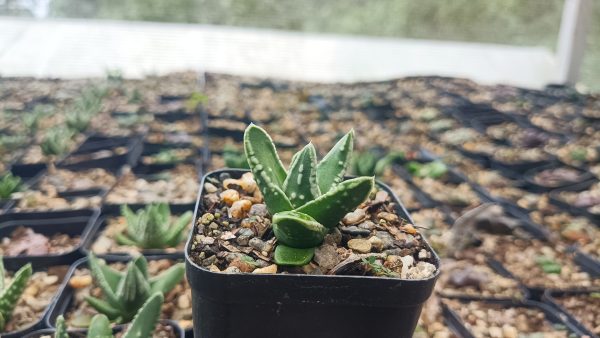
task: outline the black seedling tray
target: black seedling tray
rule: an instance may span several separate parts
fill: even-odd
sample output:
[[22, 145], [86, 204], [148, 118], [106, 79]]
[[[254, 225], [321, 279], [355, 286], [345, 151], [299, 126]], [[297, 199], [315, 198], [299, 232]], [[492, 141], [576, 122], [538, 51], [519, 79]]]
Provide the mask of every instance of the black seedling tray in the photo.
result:
[[597, 259], [583, 252], [576, 248], [575, 247], [573, 259], [578, 265], [583, 267], [590, 275], [595, 277], [600, 278], [600, 261]]
[[[581, 169], [570, 166], [557, 163], [553, 163], [531, 169], [523, 174], [523, 188], [531, 192], [538, 193], [545, 193], [555, 189], [559, 189], [575, 185], [577, 185], [578, 189], [584, 190], [596, 182], [595, 176], [589, 172]], [[579, 182], [563, 183], [553, 187], [541, 185], [535, 181], [535, 175], [545, 170], [563, 168], [576, 170], [581, 174]]]
[[[484, 303], [500, 305], [505, 308], [518, 307], [534, 308], [540, 311], [544, 314], [546, 320], [553, 324], [564, 326], [570, 333], [578, 334], [579, 330], [570, 323], [561, 318], [562, 314], [558, 313], [552, 308], [542, 303], [528, 300], [524, 301], [500, 300], [485, 300]], [[466, 327], [466, 325], [458, 314], [442, 301], [442, 310], [447, 322], [448, 326], [462, 338], [473, 338], [477, 337]], [[467, 303], [471, 301], [470, 299], [464, 299], [463, 302]]]
[[549, 193], [549, 199], [551, 203], [568, 212], [572, 214], [584, 216], [591, 220], [594, 223], [600, 227], [600, 214], [596, 214], [589, 212], [586, 208], [576, 207], [565, 201], [560, 197], [560, 193], [565, 191], [580, 192], [586, 190], [590, 185], [586, 182], [576, 184], [572, 185], [562, 188], [553, 190]]
[[47, 169], [47, 163], [40, 163], [28, 164], [16, 162], [11, 165], [11, 171], [13, 175], [18, 176], [24, 179], [30, 179], [35, 177]]
[[[39, 318], [30, 326], [26, 328], [19, 331], [15, 331], [3, 333], [0, 333], [2, 338], [21, 338], [32, 332], [36, 330], [42, 329], [46, 327], [46, 319], [51, 310], [58, 298], [61, 289], [60, 285], [55, 295], [52, 298], [49, 304], [45, 309]], [[43, 267], [33, 268], [33, 272], [46, 271], [53, 266], [45, 266]], [[66, 277], [61, 283], [61, 285], [67, 281]], [[8, 269], [16, 272], [20, 266], [16, 269]]]
[[[115, 137], [113, 138], [101, 136], [90, 136], [77, 150], [73, 152], [64, 159], [58, 163], [57, 167], [72, 170], [80, 170], [94, 168], [104, 168], [110, 170], [115, 171], [124, 165], [134, 166], [143, 150], [143, 146], [140, 136], [128, 137]], [[118, 147], [125, 147], [126, 151], [121, 154], [113, 154], [108, 157], [84, 159], [76, 162], [72, 162], [75, 156], [90, 155], [102, 151], [111, 151]]]
[[545, 160], [525, 162], [507, 163], [494, 159], [493, 156], [489, 156], [490, 169], [499, 171], [503, 176], [512, 179], [519, 179], [522, 177], [523, 173], [533, 169], [539, 167], [550, 165], [556, 162], [554, 157], [550, 157]]
[[591, 338], [599, 338], [598, 336], [591, 332], [591, 330], [585, 326], [578, 320], [563, 306], [555, 299], [565, 296], [578, 295], [588, 295], [594, 292], [600, 292], [600, 289], [596, 290], [585, 291], [579, 290], [555, 291], [549, 290], [543, 294], [543, 302], [560, 312], [570, 324], [574, 326], [578, 330], [580, 335], [585, 335]]
[[[66, 313], [73, 303], [76, 292], [75, 289], [70, 286], [69, 281], [73, 276], [77, 269], [87, 268], [88, 264], [88, 258], [84, 257], [73, 263], [69, 269], [61, 286], [58, 291], [58, 296], [49, 309], [44, 319], [45, 326], [49, 328], [55, 328], [55, 323], [58, 316]], [[132, 257], [124, 256], [117, 256], [113, 257], [104, 258], [107, 264], [122, 262], [120, 263], [126, 263], [130, 261]], [[155, 260], [165, 259], [165, 257], [146, 257], [148, 261]], [[119, 330], [123, 329], [124, 325], [115, 325], [114, 328]], [[76, 329], [72, 332], [85, 332], [85, 329]]]
[[176, 110], [163, 113], [154, 113], [154, 118], [158, 120], [163, 121], [167, 123], [171, 123], [179, 121], [185, 121], [190, 120], [190, 122], [195, 118], [199, 117], [199, 114], [189, 113], [183, 109], [178, 109], [180, 110]]
[[18, 227], [23, 226], [32, 229], [34, 232], [49, 236], [59, 233], [66, 234], [70, 236], [80, 236], [80, 243], [70, 251], [59, 254], [51, 254], [36, 256], [4, 256], [4, 265], [9, 269], [15, 270], [30, 262], [34, 268], [43, 268], [48, 266], [61, 265], [69, 265], [78, 259], [82, 257], [81, 250], [84, 244], [88, 239], [96, 223], [100, 213], [99, 209], [88, 209], [78, 215], [70, 217], [46, 218], [35, 217], [42, 213], [32, 214], [26, 214], [29, 218], [12, 219], [13, 214], [3, 218], [0, 222], [0, 238], [9, 237]]
[[[48, 328], [29, 333], [22, 338], [40, 338], [46, 336], [54, 337], [55, 329], [51, 328]], [[173, 331], [175, 335], [175, 338], [182, 338], [186, 337], [185, 333], [182, 328], [178, 326], [176, 322], [171, 320], [161, 320], [160, 322], [173, 328]], [[86, 338], [86, 332], [76, 331], [69, 331], [68, 333], [70, 338]], [[115, 334], [122, 331], [122, 328], [113, 328], [113, 334]]]
[[[82, 248], [84, 255], [86, 255], [91, 251], [91, 247], [95, 241], [107, 225], [108, 219], [110, 218], [117, 217], [121, 215], [120, 205], [119, 209], [111, 208], [107, 210], [103, 210], [100, 218], [87, 238], [85, 243], [83, 243]], [[161, 257], [171, 259], [181, 259], [184, 255], [183, 249], [180, 251], [170, 252], [160, 249], [149, 249], [147, 250], [140, 250], [140, 253], [145, 256], [154, 257]], [[190, 204], [187, 208], [183, 205], [174, 204], [169, 206], [172, 215], [178, 216], [188, 211], [193, 211], [194, 206]], [[122, 253], [114, 252], [116, 253], [96, 254], [98, 257], [109, 258], [113, 256], [123, 256], [128, 254], [124, 252]], [[139, 204], [127, 205], [134, 212], [147, 206], [145, 205]]]
[[[64, 198], [66, 200], [71, 202], [77, 198], [83, 198], [100, 197], [102, 200], [110, 190], [97, 188], [97, 189], [78, 190], [66, 191], [57, 193], [58, 197]], [[16, 213], [25, 214], [36, 213], [39, 211], [31, 211], [27, 210], [21, 211], [14, 209], [17, 204], [18, 200], [15, 200], [11, 207], [7, 211], [10, 213]], [[52, 209], [46, 212], [54, 212]], [[67, 210], [72, 210], [70, 209], [64, 209]]]

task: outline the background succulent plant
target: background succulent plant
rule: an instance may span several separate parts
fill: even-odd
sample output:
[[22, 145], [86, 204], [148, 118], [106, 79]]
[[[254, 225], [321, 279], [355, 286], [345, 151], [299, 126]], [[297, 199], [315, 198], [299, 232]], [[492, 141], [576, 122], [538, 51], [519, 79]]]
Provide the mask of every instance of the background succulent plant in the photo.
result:
[[72, 130], [62, 127], [54, 127], [46, 132], [40, 146], [44, 155], [48, 156], [55, 155], [53, 156], [61, 155], [67, 152], [69, 148], [73, 134]]
[[244, 153], [240, 151], [234, 146], [230, 144], [226, 144], [223, 149], [223, 158], [225, 162], [226, 167], [231, 168], [250, 169], [247, 159]]
[[0, 199], [6, 199], [11, 197], [12, 193], [18, 191], [21, 185], [22, 181], [20, 177], [13, 175], [10, 171], [0, 178]]
[[17, 303], [23, 293], [32, 274], [32, 267], [29, 263], [19, 269], [15, 274], [9, 285], [5, 285], [5, 271], [2, 257], [0, 257], [0, 332], [3, 332], [6, 324], [10, 319]]
[[252, 124], [246, 128], [244, 136], [244, 146], [249, 165], [269, 211], [273, 216], [273, 230], [278, 241], [278, 245], [275, 251], [275, 262], [280, 265], [305, 265], [312, 259], [315, 247], [321, 244], [325, 236], [348, 212], [352, 211], [367, 198], [374, 186], [374, 177], [360, 177], [344, 181], [344, 175], [352, 155], [354, 133], [351, 131], [339, 140], [318, 164], [315, 147], [310, 143], [293, 156], [289, 169], [286, 171], [277, 154], [275, 145], [269, 135], [260, 127]]
[[[164, 297], [160, 292], [156, 292], [140, 307], [133, 320], [124, 333], [119, 337], [124, 338], [128, 338], [151, 337], [159, 317]], [[93, 317], [86, 336], [88, 338], [113, 338], [112, 329], [108, 317], [102, 314], [98, 314]], [[65, 321], [63, 316], [58, 316], [56, 324], [55, 338], [69, 338]]]
[[125, 232], [117, 235], [116, 239], [119, 244], [136, 246], [143, 249], [158, 249], [174, 247], [182, 241], [186, 227], [190, 222], [192, 218], [192, 212], [189, 211], [180, 216], [173, 222], [171, 222], [171, 214], [169, 206], [165, 203], [158, 203], [148, 205], [143, 209], [138, 210], [136, 214], [126, 205], [122, 206], [121, 213], [124, 217], [127, 224], [127, 228]]
[[413, 176], [424, 178], [426, 177], [436, 179], [440, 178], [445, 175], [448, 169], [446, 165], [440, 160], [428, 162], [426, 163], [422, 163], [414, 161], [407, 163], [406, 167]]
[[386, 168], [387, 168], [393, 164], [399, 162], [405, 158], [404, 153], [400, 152], [391, 152], [382, 155], [374, 150], [355, 154], [352, 159], [352, 172], [358, 176], [379, 176], [383, 174]]
[[164, 294], [173, 289], [181, 280], [184, 276], [185, 270], [183, 263], [176, 264], [158, 276], [150, 278], [148, 272], [148, 263], [144, 256], [140, 256], [129, 262], [125, 271], [121, 272], [111, 268], [90, 253], [88, 256], [90, 269], [95, 282], [102, 290], [103, 299], [87, 296], [86, 300], [88, 304], [102, 314], [106, 315], [111, 320], [120, 323], [128, 322], [132, 320], [140, 307], [155, 293]]

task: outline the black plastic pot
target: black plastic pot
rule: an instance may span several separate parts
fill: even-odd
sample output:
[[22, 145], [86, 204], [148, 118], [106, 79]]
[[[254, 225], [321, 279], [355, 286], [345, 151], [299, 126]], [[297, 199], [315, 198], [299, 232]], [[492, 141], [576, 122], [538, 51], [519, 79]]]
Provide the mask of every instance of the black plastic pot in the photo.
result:
[[[50, 328], [46, 329], [40, 330], [27, 334], [22, 338], [40, 338], [44, 336], [49, 336], [53, 337], [56, 329]], [[176, 338], [182, 338], [186, 337], [184, 330], [178, 326], [176, 322], [169, 320], [161, 320], [160, 322], [173, 328], [173, 332]], [[69, 336], [72, 338], [86, 338], [86, 332], [75, 331], [73, 332], [69, 332]], [[113, 334], [119, 333], [123, 329], [117, 328], [113, 328]]]
[[[82, 247], [82, 250], [85, 256], [91, 251], [91, 247], [108, 223], [108, 219], [112, 217], [117, 217], [121, 215], [120, 207], [117, 210], [115, 205], [107, 210], [103, 210], [100, 219], [93, 228]], [[169, 259], [181, 259], [184, 255], [183, 250], [173, 252], [160, 249], [146, 249], [139, 252], [145, 256], [154, 257], [161, 257]], [[192, 211], [194, 206], [190, 204], [187, 206], [174, 204], [169, 206], [172, 214], [179, 215], [187, 211]], [[123, 253], [113, 252], [115, 253], [101, 254], [95, 254], [99, 257], [106, 258], [110, 258], [114, 256], [127, 256], [128, 254], [124, 252]], [[128, 205], [131, 210], [135, 212], [146, 207], [146, 205], [138, 204]]]
[[[76, 271], [79, 269], [87, 268], [88, 262], [87, 256], [73, 263], [69, 269], [59, 290], [59, 294], [55, 301], [49, 309], [47, 314], [45, 317], [45, 327], [54, 328], [56, 320], [59, 315], [64, 315], [73, 303], [76, 291], [69, 285], [69, 281]], [[108, 264], [120, 262], [125, 263], [129, 262], [131, 258], [126, 256], [116, 257], [108, 257], [104, 259]], [[153, 260], [166, 259], [165, 257], [146, 257], [149, 261]], [[116, 325], [115, 329], [121, 330], [125, 325]], [[84, 332], [84, 329], [77, 329], [72, 332]], [[178, 326], [176, 327], [183, 330]]]
[[513, 179], [520, 179], [524, 173], [535, 168], [545, 166], [554, 163], [554, 159], [551, 157], [547, 159], [538, 161], [532, 161], [512, 163], [508, 163], [497, 160], [492, 157], [494, 156], [489, 156], [490, 166], [492, 170], [496, 170], [506, 177]]
[[171, 111], [163, 113], [155, 113], [154, 116], [155, 119], [166, 122], [167, 123], [171, 123], [184, 120], [190, 120], [190, 121], [195, 118], [198, 117], [198, 114], [189, 113], [184, 110], [185, 109], [181, 109], [179, 110]]
[[[100, 197], [100, 200], [104, 198], [108, 192], [108, 189], [95, 188], [94, 189], [66, 191], [57, 193], [58, 197], [64, 198], [66, 200], [70, 202], [78, 198], [83, 198]], [[30, 213], [47, 212], [54, 212], [59, 210], [38, 211], [22, 210], [16, 210], [15, 208], [17, 205], [17, 199], [14, 202], [7, 211], [11, 213], [22, 213], [26, 214]], [[73, 209], [63, 209], [67, 211]]]
[[[121, 166], [126, 165], [134, 166], [142, 152], [143, 146], [141, 140], [141, 136], [127, 137], [116, 137], [90, 136], [80, 147], [69, 155], [63, 160], [58, 163], [57, 167], [72, 170], [78, 170], [94, 168], [102, 168], [117, 171]], [[79, 161], [76, 160], [76, 156], [90, 155], [97, 152], [104, 151], [111, 151], [118, 147], [125, 147], [126, 151], [121, 154], [114, 154], [109, 156], [98, 158], [83, 159]]]
[[[60, 286], [56, 293], [51, 300], [49, 305], [45, 309], [40, 318], [35, 321], [32, 325], [26, 328], [19, 331], [15, 331], [3, 333], [0, 333], [2, 338], [21, 338], [32, 332], [46, 327], [46, 319], [51, 309], [54, 305], [57, 299], [60, 292]], [[46, 266], [44, 267], [34, 268], [33, 272], [45, 271], [52, 266]], [[60, 283], [64, 284], [67, 279], [66, 278]], [[11, 270], [18, 270], [16, 269], [8, 269]]]
[[[187, 277], [192, 289], [192, 295], [195, 336], [200, 338], [273, 337], [386, 337], [412, 337], [423, 304], [431, 294], [439, 273], [439, 259], [435, 253], [433, 258], [438, 269], [436, 276], [423, 280], [410, 280], [357, 276], [277, 274], [266, 275], [214, 273], [197, 265], [188, 257], [193, 235], [193, 231], [186, 245], [186, 263]], [[195, 220], [202, 212], [202, 188], [207, 177], [215, 177], [224, 172], [239, 178], [246, 170], [222, 170], [209, 173], [203, 177], [195, 211]], [[399, 216], [412, 221], [407, 212], [389, 187], [380, 184], [395, 200]]]
[[573, 255], [573, 259], [578, 265], [583, 267], [590, 275], [595, 276], [600, 278], [600, 261], [597, 259], [583, 252], [576, 248], [575, 249]]
[[20, 177], [24, 179], [29, 179], [35, 177], [39, 174], [47, 169], [47, 163], [40, 163], [28, 164], [16, 162], [12, 164], [11, 169], [12, 174]]
[[[518, 302], [510, 300], [485, 300], [484, 303], [500, 305], [505, 308], [518, 307], [534, 308], [543, 313], [547, 321], [553, 324], [564, 326], [570, 333], [579, 334], [579, 330], [570, 323], [562, 319], [561, 314], [554, 309], [543, 303], [532, 301], [524, 301]], [[462, 338], [474, 338], [476, 337], [467, 327], [459, 315], [443, 302], [442, 303], [442, 309], [447, 322], [448, 326]], [[467, 303], [471, 301], [470, 299], [465, 299], [461, 302]]]
[[591, 338], [598, 338], [598, 336], [591, 332], [591, 329], [585, 326], [578, 320], [565, 308], [555, 299], [565, 296], [578, 295], [589, 295], [593, 292], [600, 293], [600, 288], [599, 290], [587, 291], [576, 290], [566, 291], [549, 291], [545, 292], [543, 298], [543, 302], [547, 304], [551, 307], [561, 312], [561, 313], [571, 325], [578, 329], [580, 335], [586, 335]]
[[86, 242], [98, 219], [100, 213], [100, 209], [85, 209], [77, 213], [73, 212], [71, 216], [59, 217], [52, 217], [51, 213], [33, 213], [19, 214], [26, 217], [14, 217], [16, 214], [10, 214], [5, 217], [0, 218], [0, 238], [9, 237], [18, 227], [23, 226], [29, 228], [38, 233], [48, 236], [59, 233], [66, 234], [70, 236], [80, 236], [80, 243], [71, 251], [59, 254], [52, 254], [37, 256], [4, 256], [4, 265], [9, 269], [15, 270], [30, 262], [34, 268], [43, 268], [48, 266], [61, 265], [71, 265], [73, 262], [82, 257], [81, 250], [82, 246]]
[[[559, 189], [575, 185], [583, 191], [597, 181], [594, 175], [589, 172], [573, 167], [556, 163], [553, 163], [529, 170], [523, 174], [523, 181], [524, 183], [523, 188], [534, 193], [545, 193], [555, 189]], [[547, 186], [539, 184], [535, 180], [535, 175], [545, 170], [557, 169], [560, 168], [572, 169], [578, 171], [581, 175], [578, 182], [563, 183], [556, 186]]]

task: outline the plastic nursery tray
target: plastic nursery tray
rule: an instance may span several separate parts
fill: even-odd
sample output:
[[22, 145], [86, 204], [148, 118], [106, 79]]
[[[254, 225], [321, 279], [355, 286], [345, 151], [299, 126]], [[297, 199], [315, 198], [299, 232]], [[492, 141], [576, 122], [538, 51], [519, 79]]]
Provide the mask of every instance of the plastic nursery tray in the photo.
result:
[[[76, 270], [88, 267], [88, 258], [84, 257], [73, 263], [69, 269], [58, 291], [58, 295], [55, 302], [52, 303], [44, 320], [46, 327], [55, 328], [55, 323], [58, 316], [66, 313], [73, 303], [76, 291], [69, 285], [69, 281], [73, 276]], [[126, 263], [130, 261], [132, 257], [124, 256], [115, 256], [113, 257], [105, 257], [104, 259], [107, 264], [118, 263]], [[150, 256], [145, 258], [150, 261], [152, 260], [169, 259], [164, 257], [154, 257]], [[122, 329], [125, 325], [116, 325], [114, 329]], [[76, 329], [72, 332], [84, 332], [86, 329]], [[170, 259], [173, 260], [179, 261], [183, 259]]]
[[28, 255], [16, 256], [4, 256], [3, 260], [6, 268], [15, 270], [29, 262], [32, 263], [33, 268], [41, 268], [56, 265], [69, 265], [78, 259], [82, 257], [81, 249], [91, 233], [97, 221], [100, 211], [99, 209], [84, 209], [82, 210], [62, 212], [61, 213], [43, 212], [16, 214], [9, 214], [0, 216], [0, 238], [9, 237], [18, 227], [23, 226], [29, 228], [38, 233], [48, 236], [59, 233], [66, 234], [70, 236], [80, 236], [80, 241], [74, 249], [60, 254], [51, 254], [35, 256]]
[[[57, 196], [66, 200], [70, 202], [77, 198], [83, 198], [100, 197], [102, 200], [108, 192], [108, 189], [88, 189], [86, 190], [78, 190], [59, 192], [58, 191]], [[33, 210], [25, 210], [21, 211], [14, 208], [17, 206], [18, 200], [15, 200], [14, 202], [7, 211], [9, 213], [22, 213], [26, 214], [29, 213], [42, 212], [46, 212], [63, 211], [61, 210], [49, 210], [45, 211]], [[70, 209], [62, 209], [65, 210], [73, 210], [69, 208]]]
[[[0, 333], [2, 338], [21, 338], [25, 336], [29, 333], [36, 330], [42, 329], [46, 327], [46, 319], [51, 310], [58, 298], [60, 291], [61, 287], [59, 287], [55, 294], [52, 298], [49, 304], [39, 318], [30, 326], [22, 330], [3, 333]], [[50, 265], [42, 267], [33, 267], [33, 272], [47, 271], [48, 268], [56, 266], [57, 265], [49, 266]], [[15, 271], [19, 269], [12, 269], [7, 267], [8, 270]], [[61, 282], [61, 286], [65, 282], [66, 278]]]
[[[46, 336], [54, 337], [55, 329], [53, 328], [48, 328], [46, 329], [38, 330], [25, 335], [23, 338], [40, 338]], [[174, 321], [170, 320], [161, 320], [160, 322], [173, 328], [173, 331], [175, 335], [175, 338], [182, 338], [186, 337], [184, 330]], [[69, 331], [68, 333], [70, 338], [86, 338], [86, 332], [80, 331]], [[122, 331], [123, 328], [113, 328], [113, 334], [115, 334]]]
[[586, 208], [576, 207], [568, 203], [561, 198], [559, 193], [568, 191], [571, 192], [580, 192], [586, 190], [589, 186], [588, 182], [583, 182], [562, 188], [553, 190], [549, 193], [549, 199], [551, 203], [566, 211], [570, 213], [587, 217], [598, 225], [600, 225], [600, 214], [595, 214], [588, 211]]
[[[134, 165], [137, 161], [142, 152], [143, 145], [141, 141], [142, 136], [122, 137], [108, 137], [95, 135], [89, 137], [81, 146], [58, 163], [57, 167], [72, 170], [78, 170], [94, 168], [103, 168], [115, 171], [124, 165]], [[125, 153], [121, 154], [113, 154], [107, 157], [86, 159], [72, 163], [74, 156], [87, 155], [102, 151], [109, 151], [118, 147], [126, 147]]]
[[573, 253], [573, 259], [577, 264], [581, 266], [591, 275], [595, 277], [600, 278], [600, 261], [597, 259], [581, 251], [575, 247]]
[[542, 300], [551, 307], [560, 311], [569, 323], [574, 326], [578, 330], [580, 335], [585, 335], [591, 338], [598, 338], [598, 336], [591, 332], [591, 330], [585, 326], [578, 320], [563, 306], [556, 299], [564, 296], [577, 295], [588, 295], [594, 292], [596, 293], [600, 292], [600, 289], [596, 290], [589, 290], [585, 291], [579, 290], [555, 291], [548, 291], [544, 293]]
[[[579, 334], [579, 330], [570, 323], [562, 319], [562, 314], [559, 313], [554, 309], [545, 304], [538, 302], [526, 300], [525, 301], [503, 300], [483, 300], [482, 302], [489, 304], [494, 304], [499, 305], [505, 308], [518, 307], [533, 308], [541, 311], [544, 315], [547, 321], [555, 325], [559, 325], [566, 328], [571, 333]], [[442, 300], [442, 310], [449, 328], [463, 338], [474, 338], [476, 337], [466, 326], [461, 317], [446, 304]], [[467, 304], [471, 299], [458, 299]]]
[[[423, 304], [433, 291], [436, 279], [439, 275], [439, 258], [425, 240], [426, 245], [433, 254], [432, 261], [438, 269], [437, 273], [430, 278], [421, 280], [406, 280], [394, 278], [337, 275], [255, 274], [231, 274], [210, 272], [194, 263], [189, 256], [189, 250], [194, 235], [191, 231], [186, 247], [186, 263], [187, 277], [192, 289], [192, 303], [196, 337], [251, 337], [258, 336], [273, 337], [278, 336], [290, 338], [301, 337], [410, 337], [416, 325]], [[211, 172], [204, 176], [201, 183], [194, 218], [198, 218], [202, 212], [202, 188], [207, 177], [217, 177], [222, 173], [228, 173], [233, 177], [240, 177], [246, 170], [221, 170]], [[412, 223], [410, 216], [393, 192], [385, 185], [378, 183], [396, 202], [398, 215]], [[314, 325], [297, 327], [294, 323], [312, 320]], [[256, 327], [256, 320], [268, 321], [271, 325]]]
[[[524, 173], [522, 181], [523, 181], [523, 188], [534, 193], [545, 193], [555, 189], [559, 189], [577, 185], [577, 189], [584, 190], [591, 186], [594, 183], [598, 181], [593, 174], [587, 171], [574, 167], [557, 163], [553, 163], [530, 169]], [[545, 170], [557, 169], [562, 168], [576, 170], [581, 175], [579, 181], [563, 183], [553, 187], [541, 185], [535, 181], [535, 175]]]
[[[188, 113], [184, 108], [176, 110], [170, 111], [163, 113], [154, 113], [154, 118], [157, 120], [163, 121], [167, 123], [171, 123], [179, 121], [192, 120], [200, 115], [196, 113]], [[199, 130], [202, 128], [199, 126]]]
[[[98, 221], [90, 232], [90, 235], [86, 238], [86, 242], [82, 246], [82, 250], [85, 256], [91, 251], [91, 247], [95, 241], [107, 225], [108, 219], [113, 217], [117, 217], [121, 215], [120, 209], [120, 205], [118, 209], [112, 208], [108, 210], [103, 210], [101, 216]], [[144, 256], [155, 257], [161, 257], [171, 259], [179, 259], [183, 258], [184, 254], [183, 250], [174, 252], [170, 252], [160, 249], [150, 249], [146, 250], [139, 250]], [[188, 211], [192, 211], [195, 206], [189, 206], [178, 204], [169, 205], [172, 215], [180, 215]], [[106, 258], [110, 258], [114, 256], [127, 256], [128, 254], [124, 252], [122, 253], [114, 252], [116, 253], [97, 254], [98, 257]], [[134, 212], [145, 207], [147, 205], [139, 204], [132, 205], [128, 205]]]

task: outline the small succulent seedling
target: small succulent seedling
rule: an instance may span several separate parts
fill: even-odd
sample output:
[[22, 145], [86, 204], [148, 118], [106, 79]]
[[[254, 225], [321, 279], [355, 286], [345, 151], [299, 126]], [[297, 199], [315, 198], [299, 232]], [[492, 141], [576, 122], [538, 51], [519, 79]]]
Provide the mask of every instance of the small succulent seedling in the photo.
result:
[[412, 161], [407, 163], [406, 167], [411, 174], [417, 177], [424, 178], [426, 177], [436, 179], [440, 178], [445, 175], [448, 170], [447, 166], [441, 161], [436, 160], [431, 162], [423, 163]]
[[[161, 312], [161, 308], [164, 298], [160, 292], [156, 292], [143, 304], [121, 337], [122, 338], [130, 338], [151, 337]], [[111, 325], [108, 317], [103, 314], [97, 314], [92, 319], [86, 337], [89, 338], [113, 338]], [[67, 325], [62, 315], [56, 319], [56, 328], [54, 338], [70, 338], [67, 329]]]
[[32, 265], [29, 263], [19, 269], [15, 274], [11, 282], [7, 287], [5, 284], [5, 271], [2, 257], [0, 257], [0, 332], [4, 332], [5, 326], [10, 319], [14, 309], [19, 299], [23, 293], [32, 274]]
[[240, 151], [234, 146], [230, 144], [226, 144], [223, 149], [223, 158], [225, 162], [226, 167], [231, 168], [248, 169], [250, 168], [246, 157], [244, 153]]
[[181, 155], [174, 149], [164, 149], [162, 150], [161, 150], [157, 153], [151, 156], [153, 163], [162, 164], [170, 164], [179, 162], [183, 160]]
[[192, 112], [196, 111], [197, 107], [204, 103], [208, 101], [208, 97], [205, 95], [199, 92], [195, 92], [190, 95], [190, 97], [186, 100], [185, 104], [187, 111]]
[[49, 129], [43, 139], [40, 145], [43, 154], [47, 156], [55, 156], [60, 155], [66, 153], [69, 149], [73, 132], [65, 128], [61, 127], [54, 127], [56, 128]]
[[38, 129], [39, 123], [43, 117], [51, 113], [53, 109], [51, 106], [41, 105], [36, 105], [33, 111], [27, 113], [23, 115], [22, 120], [24, 125], [29, 132], [33, 135]]
[[105, 315], [112, 321], [119, 323], [125, 323], [131, 321], [140, 307], [155, 293], [165, 294], [174, 288], [184, 277], [185, 269], [183, 263], [175, 264], [158, 276], [150, 278], [148, 272], [148, 264], [144, 256], [137, 257], [129, 262], [125, 271], [121, 272], [111, 268], [90, 253], [88, 257], [90, 270], [95, 281], [102, 291], [103, 299], [87, 296], [85, 301], [100, 313]]
[[405, 157], [403, 152], [391, 152], [383, 156], [377, 156], [375, 151], [370, 151], [368, 152], [358, 153], [353, 156], [352, 165], [352, 170], [355, 175], [362, 176], [379, 176], [383, 174], [386, 168], [404, 159]]
[[182, 241], [186, 226], [191, 222], [192, 216], [192, 212], [188, 211], [176, 219], [175, 222], [171, 223], [171, 213], [169, 207], [166, 203], [148, 204], [144, 209], [140, 209], [135, 213], [126, 205], [122, 206], [121, 213], [127, 223], [127, 228], [125, 233], [117, 234], [116, 239], [119, 244], [136, 246], [143, 249], [158, 249], [174, 247]]
[[28, 138], [24, 135], [0, 135], [0, 152], [9, 151], [11, 151], [25, 144]]
[[92, 118], [92, 115], [87, 112], [80, 110], [75, 109], [70, 111], [65, 114], [65, 122], [68, 128], [74, 131], [79, 132], [84, 132], [88, 128]]
[[351, 158], [353, 143], [353, 130], [341, 138], [326, 156], [318, 164], [315, 147], [310, 143], [293, 156], [289, 169], [285, 169], [279, 158], [273, 141], [263, 129], [251, 123], [246, 130], [244, 136], [244, 146], [247, 159], [263, 197], [268, 210], [273, 216], [273, 230], [278, 242], [275, 252], [275, 262], [280, 265], [305, 265], [312, 259], [315, 247], [319, 246], [328, 232], [335, 227], [348, 212], [352, 211], [367, 198], [374, 186], [374, 177], [360, 177], [344, 181], [344, 174]]
[[6, 199], [11, 197], [12, 193], [18, 191], [20, 187], [22, 182], [20, 177], [13, 175], [10, 171], [0, 178], [0, 199]]

